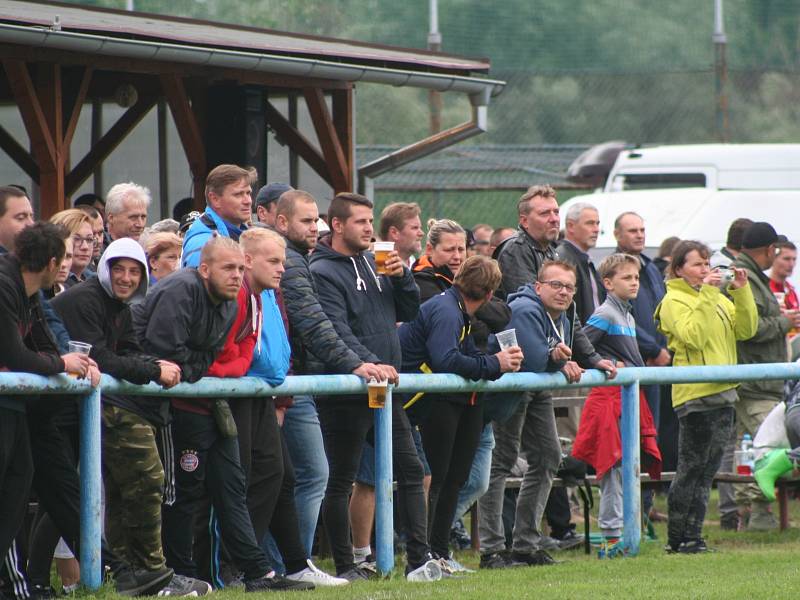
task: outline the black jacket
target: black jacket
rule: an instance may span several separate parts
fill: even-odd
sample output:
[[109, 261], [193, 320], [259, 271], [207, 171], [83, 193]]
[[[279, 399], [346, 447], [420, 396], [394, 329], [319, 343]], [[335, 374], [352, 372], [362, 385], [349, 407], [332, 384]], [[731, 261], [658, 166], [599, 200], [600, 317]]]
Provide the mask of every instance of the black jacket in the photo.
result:
[[[47, 326], [40, 304], [40, 296], [38, 292], [32, 296], [27, 296], [19, 262], [16, 257], [10, 254], [0, 255], [0, 341], [0, 367], [13, 372], [24, 372], [42, 375], [52, 375], [64, 372], [65, 366]], [[4, 408], [24, 412], [26, 405], [24, 397], [0, 397], [0, 408]]]
[[192, 383], [202, 378], [223, 346], [227, 335], [236, 317], [237, 304], [235, 299], [214, 305], [197, 270], [193, 268], [183, 268], [158, 282], [148, 294], [143, 304], [136, 305], [133, 309], [134, 327], [145, 352], [158, 358], [172, 361], [180, 366], [182, 374], [181, 381]]
[[541, 266], [545, 260], [558, 258], [555, 243], [551, 242], [545, 248], [541, 248], [525, 230], [520, 226], [516, 235], [505, 241], [496, 251], [496, 255], [502, 274], [502, 281], [497, 295], [505, 299], [521, 287], [534, 282]]
[[[582, 323], [587, 323], [590, 316], [604, 301], [606, 296], [605, 288], [595, 270], [590, 267], [590, 257], [567, 240], [563, 240], [557, 247], [557, 253], [560, 259], [567, 261], [574, 265], [577, 271], [576, 284], [576, 292], [574, 298], [578, 316]], [[598, 297], [598, 305], [594, 306], [591, 283], [593, 276], [596, 284]]]
[[[71, 338], [92, 344], [90, 356], [97, 362], [100, 371], [119, 379], [123, 379], [135, 384], [145, 384], [159, 379], [160, 368], [155, 357], [145, 355], [133, 329], [130, 306], [109, 295], [100, 283], [98, 277], [94, 276], [83, 282], [75, 285], [54, 298], [51, 303], [64, 322]], [[157, 425], [164, 423], [166, 400], [103, 394], [103, 401], [135, 413]]]
[[[490, 301], [482, 305], [471, 319], [471, 335], [478, 349], [485, 352], [488, 344], [488, 337], [490, 333], [497, 333], [505, 329], [511, 317], [511, 311], [507, 304], [499, 298], [493, 297]], [[425, 303], [429, 299], [442, 293], [451, 287], [454, 277], [448, 266], [434, 267], [427, 256], [423, 255], [412, 267], [414, 278], [420, 290], [421, 303]]]
[[318, 371], [323, 361], [320, 357], [325, 357], [325, 362], [332, 373], [349, 374], [364, 361], [344, 343], [320, 304], [316, 285], [310, 269], [308, 253], [302, 251], [286, 238], [286, 254], [285, 271], [281, 279], [281, 289], [290, 326], [293, 370], [297, 375], [315, 371], [315, 365]]
[[[410, 271], [404, 267], [403, 275], [398, 277], [378, 276], [373, 255], [368, 252], [362, 252], [352, 257], [343, 255], [332, 249], [329, 236], [319, 243], [310, 260], [311, 268], [319, 295], [320, 304], [344, 343], [358, 355], [362, 361], [390, 364], [399, 369], [401, 365], [401, 352], [396, 323], [400, 321], [410, 321], [417, 315], [419, 308], [419, 290]], [[319, 357], [325, 361], [327, 371], [333, 371], [333, 366], [328, 364], [329, 357]]]

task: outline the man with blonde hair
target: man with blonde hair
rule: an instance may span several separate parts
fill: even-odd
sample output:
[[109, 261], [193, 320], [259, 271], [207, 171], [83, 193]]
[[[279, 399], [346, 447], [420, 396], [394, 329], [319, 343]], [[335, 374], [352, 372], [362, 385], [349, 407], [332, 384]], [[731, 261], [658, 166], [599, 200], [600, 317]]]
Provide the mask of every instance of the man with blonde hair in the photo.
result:
[[107, 194], [105, 211], [109, 237], [113, 240], [129, 237], [138, 240], [144, 230], [147, 220], [147, 211], [151, 201], [151, 194], [149, 189], [131, 182], [117, 184], [111, 188]]

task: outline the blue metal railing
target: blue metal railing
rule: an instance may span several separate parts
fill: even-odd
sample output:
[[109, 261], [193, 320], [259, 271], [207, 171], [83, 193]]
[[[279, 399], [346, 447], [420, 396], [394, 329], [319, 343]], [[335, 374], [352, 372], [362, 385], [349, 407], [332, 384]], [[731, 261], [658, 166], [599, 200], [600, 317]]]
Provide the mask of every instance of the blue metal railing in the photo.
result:
[[[366, 393], [366, 386], [360, 378], [351, 375], [289, 376], [282, 385], [273, 387], [256, 378], [224, 379], [206, 378], [194, 384], [181, 384], [167, 391], [155, 384], [139, 386], [104, 376], [98, 389], [92, 389], [88, 382], [61, 375], [47, 378], [24, 373], [0, 373], [0, 395], [70, 394], [82, 395], [81, 418], [81, 545], [80, 558], [82, 583], [90, 589], [97, 589], [102, 583], [100, 544], [102, 525], [101, 490], [101, 424], [100, 391], [138, 395], [178, 397], [252, 397], [262, 395], [334, 395]], [[562, 374], [512, 373], [494, 381], [469, 381], [452, 374], [402, 374], [395, 392], [525, 391], [593, 386], [622, 386], [622, 412], [624, 545], [630, 555], [637, 555], [640, 543], [640, 495], [639, 384], [659, 384], [800, 379], [800, 365], [793, 363], [699, 367], [623, 368], [611, 382], [600, 371], [586, 371], [578, 384], [568, 384]], [[384, 408], [375, 410], [376, 470], [376, 550], [379, 570], [386, 575], [394, 568], [393, 538], [391, 422], [392, 390], [390, 386]]]

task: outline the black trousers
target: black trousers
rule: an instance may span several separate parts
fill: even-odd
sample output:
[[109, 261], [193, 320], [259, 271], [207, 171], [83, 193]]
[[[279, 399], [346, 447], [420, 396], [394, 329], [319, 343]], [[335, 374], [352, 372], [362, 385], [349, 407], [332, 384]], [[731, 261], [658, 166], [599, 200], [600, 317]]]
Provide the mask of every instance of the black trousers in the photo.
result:
[[247, 482], [247, 502], [257, 540], [262, 543], [267, 532], [271, 533], [282, 555], [288, 575], [306, 568], [306, 553], [301, 541], [294, 497], [295, 478], [285, 439], [277, 421], [274, 401], [271, 397], [250, 399], [235, 399], [230, 402], [233, 416], [236, 422], [239, 435], [240, 458]]
[[171, 506], [164, 505], [162, 511], [162, 534], [165, 557], [168, 565], [181, 575], [198, 577], [192, 550], [194, 533], [194, 524], [205, 497], [209, 497], [219, 521], [221, 537], [229, 556], [248, 579], [260, 577], [270, 570], [267, 559], [256, 540], [246, 502], [246, 486], [244, 472], [240, 463], [237, 439], [221, 437], [213, 417], [174, 409], [172, 427], [175, 469], [175, 501]]
[[[28, 425], [34, 469], [33, 486], [39, 499], [40, 506], [48, 513], [59, 533], [76, 557], [80, 556], [79, 544], [80, 536], [80, 487], [77, 466], [69, 441], [56, 422], [59, 412], [64, 409], [68, 400], [64, 398], [49, 398], [28, 401]], [[101, 561], [116, 573], [123, 565], [122, 561], [112, 553], [103, 539], [101, 546]]]
[[434, 396], [422, 400], [431, 404], [429, 414], [419, 425], [424, 449], [431, 471], [431, 481], [428, 506], [428, 527], [431, 550], [443, 558], [449, 556], [449, 535], [458, 501], [459, 492], [469, 477], [475, 452], [479, 442], [483, 424], [483, 411], [481, 405], [473, 406], [439, 397]]
[[[53, 554], [60, 538], [59, 531], [49, 514], [40, 506], [37, 512], [30, 539], [29, 558], [27, 572], [31, 584], [47, 587], [50, 585], [50, 576]], [[59, 418], [55, 420], [56, 425], [62, 434], [68, 446], [68, 451], [75, 464], [78, 464], [79, 440], [79, 425], [76, 410], [72, 418]]]
[[[341, 574], [354, 566], [349, 516], [349, 498], [359, 465], [362, 447], [365, 439], [373, 440], [373, 411], [368, 407], [366, 397], [320, 397], [317, 402], [326, 454], [329, 464], [329, 477], [322, 508], [323, 523], [328, 533], [337, 573]], [[393, 428], [392, 432], [394, 473], [398, 484], [398, 508], [408, 526], [408, 538], [406, 546], [408, 564], [415, 567], [425, 562], [428, 551], [426, 506], [423, 489], [423, 468], [412, 439], [410, 422], [399, 401], [392, 404]]]
[[28, 503], [33, 476], [33, 465], [26, 413], [0, 407], [0, 562], [4, 559], [24, 519]]

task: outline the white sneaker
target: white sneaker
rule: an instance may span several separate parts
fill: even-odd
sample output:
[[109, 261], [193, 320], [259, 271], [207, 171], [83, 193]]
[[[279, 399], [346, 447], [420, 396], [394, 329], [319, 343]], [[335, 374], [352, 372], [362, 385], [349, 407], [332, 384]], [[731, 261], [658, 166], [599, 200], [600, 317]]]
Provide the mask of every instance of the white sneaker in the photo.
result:
[[407, 573], [406, 578], [408, 581], [419, 582], [428, 582], [437, 581], [442, 578], [442, 569], [437, 560], [431, 559], [419, 567]]
[[350, 582], [346, 579], [332, 576], [320, 570], [308, 558], [306, 562], [308, 566], [304, 569], [294, 574], [286, 575], [286, 578], [290, 580], [312, 583], [316, 586], [321, 586], [326, 587], [347, 585]]
[[475, 570], [468, 568], [455, 559], [455, 558], [451, 556], [448, 558], [443, 558], [441, 559], [443, 571], [445, 569], [451, 573], [474, 573]]
[[175, 574], [169, 584], [160, 590], [157, 595], [163, 597], [167, 596], [182, 597], [197, 597], [209, 594], [212, 590], [211, 585], [204, 581], [193, 578]]

